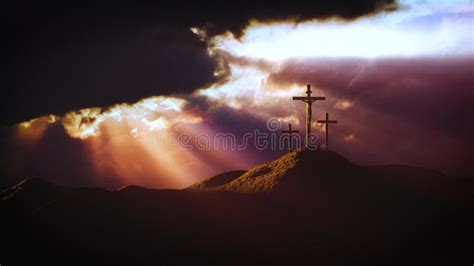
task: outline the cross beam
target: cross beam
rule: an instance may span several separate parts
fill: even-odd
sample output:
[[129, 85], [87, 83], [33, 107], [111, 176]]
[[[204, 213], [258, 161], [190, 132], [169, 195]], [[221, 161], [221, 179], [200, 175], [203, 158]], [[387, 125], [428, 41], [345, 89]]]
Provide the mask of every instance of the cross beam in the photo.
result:
[[337, 122], [337, 120], [329, 120], [329, 115], [330, 114], [326, 113], [326, 119], [324, 120], [317, 120], [318, 124], [319, 123], [325, 124], [326, 140], [326, 150], [329, 150], [329, 145], [328, 147], [329, 141], [329, 124], [332, 123], [336, 124]]
[[312, 93], [310, 84], [307, 84], [307, 90], [306, 92], [307, 96], [305, 97], [294, 96], [292, 100], [300, 100], [306, 103], [306, 147], [310, 146], [309, 145], [309, 136], [311, 132], [311, 127], [312, 107], [312, 103], [318, 100], [325, 100], [325, 97], [312, 97], [311, 94]]

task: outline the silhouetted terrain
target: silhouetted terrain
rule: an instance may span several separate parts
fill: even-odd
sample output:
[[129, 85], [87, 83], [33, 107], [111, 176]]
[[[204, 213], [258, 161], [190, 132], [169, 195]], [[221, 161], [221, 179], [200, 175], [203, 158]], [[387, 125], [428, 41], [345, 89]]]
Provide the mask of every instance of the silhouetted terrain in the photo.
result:
[[380, 166], [364, 167], [355, 165], [333, 152], [297, 150], [273, 161], [245, 171], [234, 171], [218, 175], [183, 190], [155, 190], [132, 186], [114, 192], [91, 188], [78, 189], [59, 187], [37, 179], [27, 180], [0, 194], [0, 205], [3, 223], [1, 234], [4, 245], [0, 257], [2, 265], [25, 264], [31, 257], [37, 264], [60, 262], [65, 264], [156, 265], [293, 265], [301, 264], [316, 265], [426, 265], [435, 264], [455, 265], [459, 262], [470, 266], [474, 260], [471, 250], [472, 236], [473, 178], [449, 177], [431, 170], [405, 166]]

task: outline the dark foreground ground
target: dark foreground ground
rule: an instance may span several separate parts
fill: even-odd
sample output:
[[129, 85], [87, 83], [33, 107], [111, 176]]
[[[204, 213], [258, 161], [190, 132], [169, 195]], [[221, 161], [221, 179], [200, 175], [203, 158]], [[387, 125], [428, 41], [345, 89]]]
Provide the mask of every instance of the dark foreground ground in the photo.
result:
[[[398, 166], [360, 167], [330, 155], [302, 154], [296, 166], [284, 173], [271, 192], [242, 193], [229, 191], [179, 190], [153, 190], [137, 187], [130, 187], [113, 192], [92, 188], [62, 188], [37, 179], [30, 179], [1, 194], [0, 209], [2, 219], [0, 265], [7, 265], [259, 265], [472, 265], [474, 261], [472, 228], [474, 224], [473, 214], [473, 183], [471, 178], [455, 178], [442, 176], [428, 170]], [[309, 170], [315, 164], [320, 166], [317, 174]], [[233, 173], [225, 182], [235, 180], [240, 176]], [[253, 178], [260, 178], [257, 173]]]

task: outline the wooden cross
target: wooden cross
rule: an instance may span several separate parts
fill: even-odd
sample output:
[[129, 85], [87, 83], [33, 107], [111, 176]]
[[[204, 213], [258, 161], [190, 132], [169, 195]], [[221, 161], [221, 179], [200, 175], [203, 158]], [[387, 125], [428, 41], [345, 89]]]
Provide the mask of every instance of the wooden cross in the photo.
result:
[[337, 120], [329, 120], [329, 116], [327, 112], [326, 114], [326, 119], [324, 120], [319, 120], [316, 122], [320, 123], [324, 123], [325, 124], [326, 140], [326, 150], [329, 150], [328, 144], [329, 142], [328, 138], [329, 134], [328, 135], [329, 128], [329, 124], [332, 123], [337, 123]]
[[297, 133], [300, 131], [296, 130], [292, 130], [291, 124], [292, 123], [288, 124], [289, 128], [288, 130], [283, 130], [282, 133], [286, 133], [289, 134], [289, 147], [290, 151], [292, 149], [291, 140], [292, 140], [291, 137], [293, 133]]
[[312, 93], [310, 84], [307, 84], [307, 90], [306, 92], [307, 96], [305, 97], [299, 97], [295, 96], [294, 95], [293, 100], [300, 100], [306, 103], [306, 147], [309, 147], [309, 136], [311, 132], [311, 127], [312, 107], [312, 103], [318, 100], [325, 100], [325, 97], [312, 97], [311, 94]]

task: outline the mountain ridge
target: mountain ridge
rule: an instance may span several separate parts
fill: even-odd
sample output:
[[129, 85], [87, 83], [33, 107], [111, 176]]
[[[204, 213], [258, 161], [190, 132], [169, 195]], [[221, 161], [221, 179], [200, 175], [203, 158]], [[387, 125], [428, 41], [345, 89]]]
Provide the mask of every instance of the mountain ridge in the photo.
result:
[[[422, 179], [408, 178], [400, 183], [398, 167], [375, 169], [354, 164], [334, 152], [295, 150], [281, 157], [243, 172], [229, 172], [218, 175], [216, 180], [209, 179], [201, 185], [180, 190], [157, 190], [131, 186], [116, 191], [88, 188], [64, 188], [36, 179], [29, 179], [1, 194], [0, 211], [4, 220], [0, 233], [9, 244], [5, 251], [5, 258], [18, 261], [27, 258], [14, 256], [15, 251], [27, 249], [31, 255], [48, 262], [71, 263], [70, 258], [79, 258], [76, 262], [82, 265], [102, 261], [105, 257], [110, 264], [121, 265], [149, 264], [153, 262], [174, 265], [194, 263], [208, 265], [220, 260], [227, 265], [258, 264], [286, 265], [305, 264], [310, 261], [326, 265], [364, 264], [369, 265], [413, 263], [414, 255], [422, 262], [467, 258], [469, 253], [463, 243], [470, 240], [468, 229], [472, 223], [473, 186], [469, 179], [453, 179], [437, 175], [432, 178], [442, 185], [434, 187], [415, 184], [421, 180], [429, 180], [430, 172], [409, 168], [410, 176], [422, 175]], [[462, 182], [447, 186], [452, 180]], [[378, 173], [384, 169], [389, 172], [385, 175]]]

